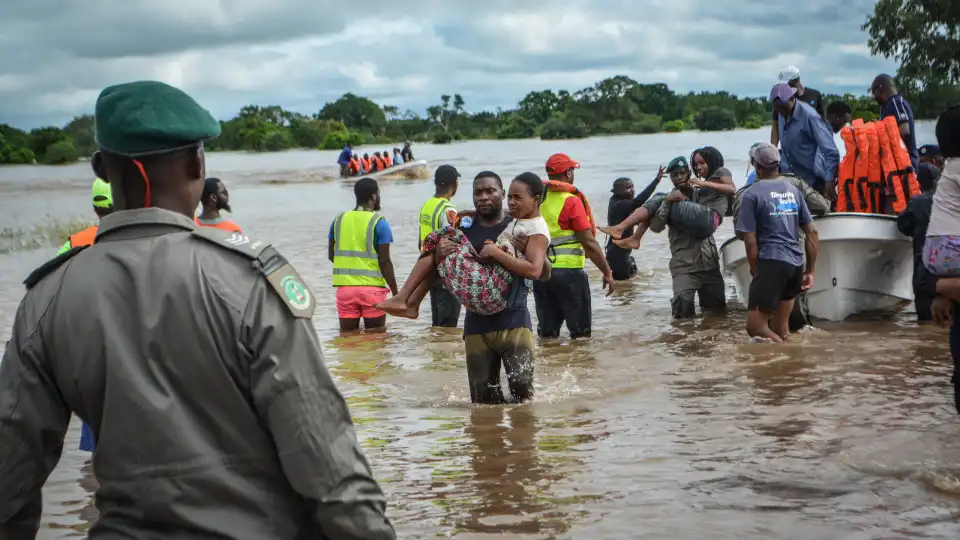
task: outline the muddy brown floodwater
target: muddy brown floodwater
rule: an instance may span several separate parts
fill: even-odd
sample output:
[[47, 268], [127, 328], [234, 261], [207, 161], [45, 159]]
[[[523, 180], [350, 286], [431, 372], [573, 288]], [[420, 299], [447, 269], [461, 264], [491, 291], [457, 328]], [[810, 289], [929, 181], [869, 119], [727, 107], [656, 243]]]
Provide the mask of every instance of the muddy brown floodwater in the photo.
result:
[[[389, 513], [401, 538], [537, 538], [791, 539], [958, 538], [960, 533], [960, 432], [949, 388], [950, 362], [943, 330], [916, 327], [909, 309], [896, 317], [823, 325], [782, 346], [749, 343], [743, 331], [744, 311], [728, 282], [731, 309], [727, 316], [675, 323], [670, 320], [669, 256], [664, 236], [649, 234], [636, 255], [641, 274], [608, 299], [602, 296], [598, 272], [592, 266], [594, 335], [590, 340], [540, 342], [535, 401], [522, 406], [470, 406], [460, 332], [429, 329], [429, 312], [416, 321], [390, 320], [387, 334], [339, 338], [325, 239], [334, 214], [353, 206], [350, 182], [322, 180], [335, 160], [334, 152], [290, 152], [265, 155], [211, 154], [207, 168], [227, 181], [237, 219], [251, 235], [273, 241], [301, 272], [320, 300], [314, 322], [324, 344], [327, 362], [349, 400], [366, 453], [389, 498]], [[625, 174], [644, 184], [663, 162], [709, 143], [721, 149], [739, 182], [744, 174], [747, 148], [767, 135], [761, 131], [617, 137], [551, 143], [536, 141], [478, 142], [414, 148], [418, 157], [458, 166], [467, 181], [482, 168], [510, 177], [525, 170], [541, 171], [546, 156], [563, 150], [584, 162], [577, 178], [603, 221], [611, 180]], [[0, 227], [34, 227], [51, 218], [87, 217], [89, 174], [85, 164], [63, 168], [0, 168]], [[42, 539], [81, 537], [95, 515], [88, 455], [77, 451], [79, 424], [71, 427], [60, 464], [46, 485]], [[430, 181], [382, 182], [385, 214], [394, 231], [398, 276], [405, 276], [416, 258], [416, 210], [433, 193]], [[0, 254], [0, 337], [8, 337], [15, 307], [23, 293], [19, 280], [56, 250], [48, 249]], [[453, 200], [460, 209], [470, 207], [470, 190], [465, 186]], [[932, 140], [932, 126], [919, 126], [921, 144]], [[729, 222], [717, 234], [719, 241], [732, 235]]]

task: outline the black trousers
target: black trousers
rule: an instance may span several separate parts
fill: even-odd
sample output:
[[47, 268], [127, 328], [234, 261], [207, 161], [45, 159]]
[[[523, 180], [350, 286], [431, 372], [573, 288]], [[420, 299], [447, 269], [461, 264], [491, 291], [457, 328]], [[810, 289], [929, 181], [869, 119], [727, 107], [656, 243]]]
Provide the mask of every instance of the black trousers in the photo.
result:
[[589, 337], [591, 333], [592, 310], [589, 281], [583, 269], [556, 268], [552, 270], [551, 280], [544, 282], [538, 281], [534, 282], [533, 289], [538, 321], [537, 334], [542, 338], [558, 337], [565, 322], [571, 338]]
[[429, 293], [431, 306], [432, 322], [432, 326], [453, 328], [457, 327], [461, 309], [461, 305], [458, 299], [444, 287], [442, 283], [438, 280], [430, 289]]

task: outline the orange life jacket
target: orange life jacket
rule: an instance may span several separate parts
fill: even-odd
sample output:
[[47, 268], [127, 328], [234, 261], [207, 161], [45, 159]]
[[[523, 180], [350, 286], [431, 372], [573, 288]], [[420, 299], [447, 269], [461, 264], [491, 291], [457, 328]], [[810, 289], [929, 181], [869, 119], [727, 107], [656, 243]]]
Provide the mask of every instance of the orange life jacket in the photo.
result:
[[364, 171], [367, 172], [371, 172], [372, 168], [372, 161], [369, 157], [367, 158], [361, 158], [360, 161]]
[[910, 198], [920, 193], [915, 171], [913, 171], [906, 148], [901, 139], [895, 118], [866, 123], [859, 119], [841, 130], [841, 137], [845, 144], [846, 152], [838, 171], [838, 195], [836, 207], [837, 212], [887, 213], [888, 209], [896, 214], [902, 212]]
[[71, 248], [82, 246], [86, 246], [93, 245], [95, 240], [96, 234], [98, 230], [98, 225], [93, 225], [70, 236], [69, 239]]
[[348, 171], [350, 175], [355, 175], [359, 173], [361, 165], [359, 160], [355, 157], [352, 157], [348, 164]]
[[544, 180], [543, 183], [546, 189], [551, 191], [569, 193], [578, 197], [582, 202], [590, 221], [593, 235], [596, 236], [597, 222], [587, 197], [574, 185], [566, 182], [553, 180]]
[[204, 227], [215, 228], [230, 232], [242, 233], [242, 229], [234, 222], [230, 220], [225, 219], [215, 224], [207, 224], [200, 222], [196, 216], [195, 219], [195, 223], [197, 226]]
[[375, 156], [373, 157], [374, 161], [374, 166], [376, 171], [382, 171], [385, 167], [385, 166], [384, 162], [380, 156]]

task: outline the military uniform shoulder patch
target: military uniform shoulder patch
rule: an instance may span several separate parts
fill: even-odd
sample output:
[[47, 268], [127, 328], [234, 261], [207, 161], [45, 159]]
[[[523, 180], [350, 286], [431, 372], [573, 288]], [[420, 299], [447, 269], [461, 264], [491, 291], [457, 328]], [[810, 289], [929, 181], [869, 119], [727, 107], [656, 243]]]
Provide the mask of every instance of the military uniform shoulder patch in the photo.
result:
[[71, 248], [45, 263], [33, 271], [23, 282], [28, 290], [32, 288], [36, 285], [45, 277], [53, 272], [77, 254], [90, 246], [83, 245]]
[[316, 306], [315, 298], [298, 273], [280, 253], [268, 243], [251, 239], [243, 233], [229, 232], [214, 228], [198, 227], [191, 233], [197, 237], [238, 253], [253, 260], [253, 265], [266, 279], [288, 308], [294, 317], [312, 319]]

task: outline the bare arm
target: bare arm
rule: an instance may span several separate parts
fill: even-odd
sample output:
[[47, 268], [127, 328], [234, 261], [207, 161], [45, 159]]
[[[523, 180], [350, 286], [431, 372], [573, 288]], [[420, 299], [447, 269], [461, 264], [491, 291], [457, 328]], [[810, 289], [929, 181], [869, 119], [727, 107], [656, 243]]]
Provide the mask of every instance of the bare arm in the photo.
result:
[[393, 264], [392, 263], [390, 252], [390, 244], [386, 244], [377, 245], [377, 251], [380, 270], [390, 289], [393, 295], [397, 295], [398, 291]]
[[805, 274], [813, 274], [814, 272], [819, 250], [819, 234], [817, 229], [812, 221], [802, 228], [805, 234], [806, 266]]
[[527, 238], [526, 247], [524, 252], [525, 260], [510, 255], [494, 244], [487, 244], [481, 252], [488, 257], [501, 265], [513, 274], [532, 280], [540, 280], [548, 244], [547, 238], [542, 235], [534, 235]]
[[728, 196], [732, 196], [736, 194], [737, 189], [733, 181], [731, 176], [723, 176], [716, 180], [701, 180], [695, 179], [690, 181], [690, 184], [696, 186], [709, 189]]
[[329, 238], [328, 243], [328, 258], [331, 263], [335, 262], [334, 261], [335, 245], [335, 240]]
[[770, 141], [773, 146], [779, 146], [779, 119], [775, 115], [771, 126], [771, 130]]
[[902, 139], [905, 140], [910, 137], [910, 129], [909, 122], [903, 122], [899, 124], [899, 131]]
[[584, 249], [588, 258], [602, 271], [604, 286], [608, 288], [608, 295], [613, 292], [614, 286], [614, 282], [611, 269], [605, 258], [604, 254], [599, 244], [593, 234], [591, 230], [585, 230], [581, 231], [576, 231], [575, 235], [578, 241]]
[[743, 240], [745, 245], [747, 257], [751, 275], [755, 275], [756, 273], [759, 259], [759, 248], [756, 233], [752, 232], [743, 232]]

